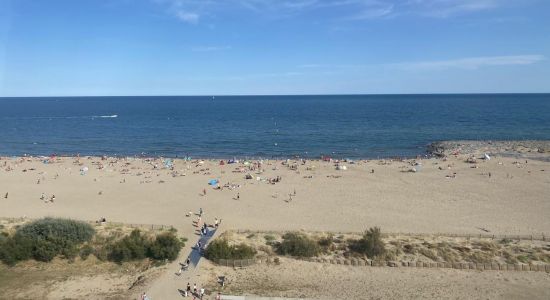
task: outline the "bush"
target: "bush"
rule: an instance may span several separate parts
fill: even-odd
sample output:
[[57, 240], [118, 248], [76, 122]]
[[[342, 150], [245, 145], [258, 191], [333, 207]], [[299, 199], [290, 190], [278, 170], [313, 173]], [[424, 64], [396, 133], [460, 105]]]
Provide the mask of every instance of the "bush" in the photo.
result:
[[334, 243], [334, 236], [331, 234], [326, 235], [328, 236], [323, 237], [318, 240], [318, 243], [324, 253], [325, 252], [333, 251], [337, 248], [336, 247]]
[[94, 253], [94, 249], [91, 245], [87, 244], [80, 249], [79, 255], [82, 260], [86, 260], [89, 256], [90, 255]]
[[180, 250], [184, 245], [176, 236], [173, 232], [169, 232], [164, 234], [158, 235], [155, 240], [151, 245], [149, 251], [150, 256], [154, 259], [161, 260], [167, 259], [171, 261], [175, 260], [179, 254]]
[[276, 240], [275, 236], [271, 235], [267, 234], [269, 235], [264, 235], [264, 239], [266, 240], [266, 245], [271, 246], [272, 246], [276, 243], [275, 239]]
[[205, 257], [210, 260], [225, 259], [246, 259], [253, 258], [256, 253], [255, 249], [245, 244], [235, 245], [230, 245], [226, 239], [216, 239], [210, 243], [206, 249], [205, 253]]
[[48, 262], [52, 260], [56, 255], [60, 254], [60, 248], [54, 243], [50, 241], [46, 240], [39, 240], [35, 242], [34, 243], [32, 252], [33, 254], [33, 258], [38, 261]]
[[368, 255], [370, 257], [375, 257], [379, 256], [384, 255], [386, 251], [384, 243], [381, 238], [381, 231], [379, 227], [373, 227], [368, 230], [364, 233], [363, 238], [355, 242], [350, 245], [352, 250], [360, 253]]
[[0, 241], [0, 260], [1, 260], [8, 265], [13, 265], [19, 261], [28, 259], [32, 257], [32, 242], [30, 239], [22, 237], [17, 238], [13, 237], [8, 237]]
[[302, 234], [296, 233], [288, 233], [282, 236], [283, 241], [277, 245], [276, 249], [279, 254], [286, 255], [296, 256], [301, 257], [308, 257], [317, 256], [321, 250], [319, 245], [317, 242]]
[[[107, 247], [107, 259], [116, 262], [122, 262], [143, 259], [147, 257], [157, 260], [163, 260], [167, 259], [172, 261], [177, 258], [181, 248], [184, 244], [172, 231], [158, 235], [153, 242], [141, 233], [137, 228], [130, 235], [121, 239]], [[104, 259], [105, 254], [100, 251], [96, 254], [99, 259]]]
[[86, 223], [67, 219], [45, 218], [17, 227], [15, 234], [10, 237], [4, 237], [0, 242], [0, 259], [8, 265], [12, 265], [19, 261], [33, 258], [39, 261], [50, 261], [56, 256], [60, 254], [67, 258], [71, 259], [75, 257], [77, 253], [77, 246], [82, 243], [91, 239], [95, 233], [93, 227]]
[[135, 260], [144, 259], [148, 251], [150, 245], [150, 241], [144, 236], [141, 233], [138, 229], [134, 229], [130, 235], [123, 238], [110, 246], [110, 250], [108, 256], [109, 260], [117, 262], [121, 262]]
[[44, 218], [21, 226], [16, 232], [15, 236], [25, 236], [30, 238], [33, 240], [39, 240], [43, 239], [48, 240], [58, 239], [64, 242], [68, 242], [78, 244], [91, 240], [96, 231], [93, 228], [90, 224], [74, 220], [53, 218]]

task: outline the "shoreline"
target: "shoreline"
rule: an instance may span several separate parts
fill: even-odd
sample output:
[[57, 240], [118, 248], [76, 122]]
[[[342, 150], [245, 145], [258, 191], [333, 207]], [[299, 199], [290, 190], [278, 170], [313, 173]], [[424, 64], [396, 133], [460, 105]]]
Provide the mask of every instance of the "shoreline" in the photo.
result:
[[401, 160], [439, 158], [459, 154], [467, 154], [471, 155], [487, 153], [491, 155], [521, 158], [542, 159], [547, 159], [545, 153], [550, 153], [550, 140], [443, 140], [441, 141], [435, 141], [427, 144], [424, 151], [414, 156], [376, 156], [378, 157], [340, 156], [337, 154], [323, 154], [316, 156], [299, 155], [261, 156], [246, 156], [239, 155], [217, 156], [199, 156], [187, 155], [183, 156], [138, 154], [127, 154], [116, 155], [95, 153], [91, 154], [84, 152], [69, 154], [71, 153], [52, 153], [48, 154], [28, 153], [13, 155], [6, 153], [0, 153], [0, 158], [26, 157], [31, 158], [45, 158], [55, 156], [60, 158], [91, 157], [102, 157], [118, 159], [156, 159], [161, 158], [185, 160], [202, 160], [215, 161], [235, 159], [242, 160], [282, 160], [305, 159], [309, 161], [321, 161], [323, 156], [338, 160], [356, 160], [360, 161], [385, 160]]

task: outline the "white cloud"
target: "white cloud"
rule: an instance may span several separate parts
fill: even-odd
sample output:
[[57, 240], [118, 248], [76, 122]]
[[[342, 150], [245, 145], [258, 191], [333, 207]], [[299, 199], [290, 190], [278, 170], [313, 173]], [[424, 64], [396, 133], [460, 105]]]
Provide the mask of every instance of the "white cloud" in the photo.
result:
[[200, 15], [196, 13], [188, 12], [181, 10], [179, 10], [175, 12], [176, 17], [182, 21], [186, 23], [193, 24], [197, 24], [199, 21]]
[[361, 20], [379, 18], [391, 15], [394, 11], [394, 6], [393, 4], [390, 4], [386, 5], [378, 5], [375, 7], [370, 7], [366, 8], [358, 14], [354, 15], [349, 19]]
[[406, 12], [423, 16], [431, 17], [444, 18], [459, 14], [477, 12], [495, 9], [507, 2], [506, 0], [410, 0], [403, 6], [403, 11]]
[[168, 12], [183, 21], [190, 24], [197, 24], [202, 16], [212, 18], [220, 15], [229, 10], [242, 10], [246, 13], [260, 14], [264, 17], [274, 19], [293, 17], [308, 13], [330, 13], [332, 20], [364, 20], [380, 18], [395, 17], [407, 15], [436, 18], [444, 18], [471, 13], [493, 10], [508, 5], [521, 5], [521, 0], [150, 0], [167, 7]]
[[478, 69], [482, 67], [489, 66], [525, 65], [533, 64], [547, 59], [542, 55], [516, 55], [514, 56], [499, 56], [477, 57], [472, 57], [448, 60], [430, 61], [412, 62], [395, 64], [389, 65], [396, 67], [409, 70], [428, 70], [451, 69], [453, 68], [458, 69]]

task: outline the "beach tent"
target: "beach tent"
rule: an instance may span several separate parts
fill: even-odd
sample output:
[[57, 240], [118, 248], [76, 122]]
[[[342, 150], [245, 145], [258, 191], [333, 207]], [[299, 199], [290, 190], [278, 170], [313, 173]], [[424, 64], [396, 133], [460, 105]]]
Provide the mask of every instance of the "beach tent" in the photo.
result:
[[246, 174], [245, 179], [253, 179], [252, 175], [248, 174]]
[[163, 161], [165, 168], [171, 168], [173, 165], [173, 163], [171, 159], [165, 159], [167, 160], [163, 160]]
[[80, 174], [83, 175], [84, 175], [88, 172], [89, 168], [85, 166], [86, 167], [81, 168], [80, 170]]
[[215, 179], [211, 179], [213, 180], [210, 180], [208, 184], [212, 186], [214, 186], [218, 184], [219, 180]]

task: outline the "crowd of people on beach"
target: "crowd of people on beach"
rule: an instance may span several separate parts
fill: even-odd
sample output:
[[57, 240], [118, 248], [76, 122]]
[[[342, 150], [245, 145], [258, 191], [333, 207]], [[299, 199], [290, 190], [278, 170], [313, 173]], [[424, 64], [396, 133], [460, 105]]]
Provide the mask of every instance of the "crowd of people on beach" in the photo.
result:
[[[128, 157], [114, 158], [104, 156], [100, 158], [94, 157], [82, 157], [78, 156], [73, 158], [73, 164], [79, 166], [79, 175], [84, 176], [90, 176], [86, 165], [91, 166], [100, 171], [114, 171], [126, 176], [135, 176], [143, 178], [139, 183], [144, 184], [154, 182], [153, 178], [160, 176], [162, 170], [168, 171], [169, 175], [173, 177], [186, 176], [187, 171], [194, 170], [193, 174], [210, 175], [215, 171], [211, 170], [203, 160], [185, 160], [183, 168], [176, 170], [176, 164], [170, 160], [162, 158]], [[264, 174], [267, 167], [276, 172], [281, 168], [293, 171], [297, 173], [305, 171], [315, 175], [315, 165], [307, 164], [308, 160], [302, 159], [288, 160], [278, 161], [261, 160], [251, 161], [240, 161], [235, 160], [219, 161], [219, 166], [234, 165], [229, 170], [235, 173], [241, 173], [242, 183], [229, 181], [222, 185], [218, 183], [210, 187], [214, 190], [221, 191], [225, 189], [232, 190], [233, 200], [241, 200], [241, 193], [246, 196], [246, 190], [242, 188], [251, 183], [261, 182], [273, 185], [282, 181], [284, 177], [276, 173], [269, 177]], [[320, 161], [314, 159], [314, 163], [325, 163], [330, 164], [338, 170], [347, 170], [340, 167], [345, 164], [355, 164], [359, 166], [371, 162], [364, 170], [371, 174], [375, 174], [375, 165], [390, 165], [396, 162], [401, 163], [399, 167], [414, 173], [419, 172], [423, 169], [422, 156], [415, 159], [383, 159], [376, 161], [361, 161], [335, 160], [331, 158], [325, 158]], [[206, 245], [204, 237], [209, 237], [217, 229], [222, 220], [217, 218], [209, 226], [204, 220], [204, 213], [201, 207], [194, 222], [199, 238], [192, 250], [202, 254], [205, 250]], [[10, 172], [21, 168], [22, 163], [39, 161], [45, 164], [54, 164], [70, 158], [65, 158], [52, 155], [48, 158], [42, 157], [0, 158], [3, 171]], [[442, 157], [436, 164], [438, 169], [446, 172], [440, 176], [450, 179], [457, 178], [458, 173], [455, 169], [457, 161]], [[45, 173], [35, 168], [25, 168], [23, 172], [38, 172], [39, 177], [32, 177], [32, 184], [36, 178], [36, 185], [44, 186], [53, 176], [47, 177]], [[195, 283], [192, 290], [188, 282], [185, 295], [191, 295], [201, 299], [204, 294], [204, 288], [198, 289]], [[478, 168], [481, 160], [489, 160], [487, 156], [480, 158], [470, 156], [464, 161]], [[175, 274], [180, 275], [189, 270], [192, 262], [190, 255]], [[46, 203], [56, 203], [56, 194], [47, 195], [43, 192], [39, 198]], [[283, 200], [289, 204], [298, 196], [295, 187]], [[326, 178], [341, 178], [343, 173], [329, 173]], [[206, 197], [208, 188], [202, 188], [201, 195]], [[491, 172], [482, 173], [489, 178], [493, 177]], [[519, 167], [523, 167], [523, 162], [513, 162]], [[71, 175], [72, 170], [64, 165], [65, 170]], [[3, 198], [8, 199], [11, 195], [6, 191]], [[126, 177], [120, 179], [120, 183], [126, 183]], [[55, 173], [53, 179], [59, 178], [59, 173]], [[105, 222], [106, 219], [102, 217], [98, 222]], [[144, 293], [142, 299], [148, 299]], [[310, 175], [303, 178], [314, 178]], [[99, 191], [98, 196], [104, 193]], [[507, 174], [507, 178], [512, 177]], [[245, 202], [247, 197], [243, 197]]]

